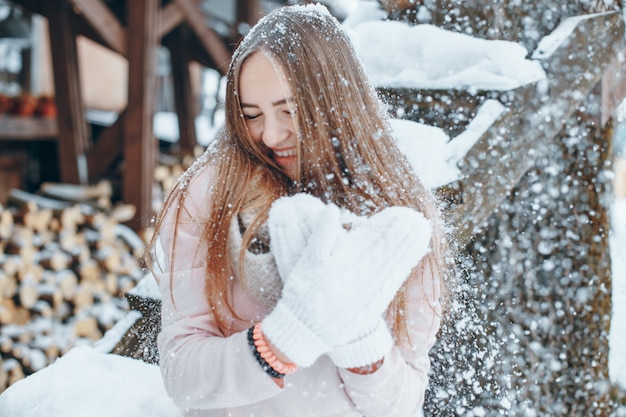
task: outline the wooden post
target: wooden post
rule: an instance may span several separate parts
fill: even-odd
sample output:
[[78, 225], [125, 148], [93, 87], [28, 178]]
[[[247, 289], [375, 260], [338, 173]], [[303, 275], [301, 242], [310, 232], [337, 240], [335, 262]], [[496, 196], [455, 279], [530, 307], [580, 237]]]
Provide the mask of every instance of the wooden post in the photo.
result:
[[71, 2], [83, 16], [96, 30], [110, 48], [123, 56], [126, 56], [126, 35], [125, 30], [116, 17], [106, 5], [100, 0], [71, 0]]
[[66, 0], [51, 0], [44, 3], [49, 23], [49, 32], [52, 54], [56, 103], [58, 111], [58, 152], [60, 175], [62, 181], [70, 183], [78, 183], [85, 184], [88, 180], [84, 154], [90, 148], [90, 134], [85, 117], [84, 108], [80, 91], [80, 85], [77, 54], [76, 39], [72, 28], [71, 19], [72, 12], [70, 3]]
[[197, 144], [197, 138], [195, 126], [195, 119], [198, 113], [198, 108], [192, 87], [189, 68], [190, 58], [185, 43], [189, 30], [187, 26], [181, 25], [173, 30], [168, 39], [170, 42], [170, 58], [174, 91], [175, 107], [178, 119], [179, 129], [179, 140], [178, 144], [181, 152], [192, 154], [194, 148]]
[[129, 74], [128, 105], [124, 122], [124, 150], [123, 199], [137, 208], [137, 217], [128, 223], [136, 230], [148, 227], [152, 215], [151, 204], [152, 196], [153, 174], [156, 161], [157, 143], [153, 135], [153, 118], [156, 93], [156, 51], [159, 44], [158, 29], [158, 20], [159, 0], [134, 0], [127, 2], [127, 10], [128, 30], [127, 28]]
[[87, 165], [90, 178], [101, 178], [121, 154], [123, 147], [123, 131], [124, 121], [126, 117], [126, 111], [124, 110], [118, 116], [116, 121], [102, 132], [94, 143], [93, 147], [87, 155]]

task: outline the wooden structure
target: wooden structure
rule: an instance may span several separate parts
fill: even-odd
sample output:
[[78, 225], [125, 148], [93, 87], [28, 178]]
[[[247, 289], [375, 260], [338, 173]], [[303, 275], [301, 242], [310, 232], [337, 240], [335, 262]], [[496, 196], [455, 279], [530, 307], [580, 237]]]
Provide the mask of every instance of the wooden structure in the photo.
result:
[[[60, 180], [65, 183], [86, 184], [96, 181], [115, 163], [123, 160], [122, 200], [137, 207], [138, 216], [130, 221], [129, 225], [138, 230], [148, 226], [151, 216], [153, 173], [157, 156], [157, 143], [153, 136], [152, 123], [156, 93], [156, 50], [162, 43], [171, 49], [176, 108], [181, 129], [179, 145], [182, 151], [190, 151], [196, 143], [194, 123], [196, 110], [191, 90], [188, 65], [192, 59], [225, 73], [229, 62], [232, 48], [239, 38], [236, 32], [224, 39], [207, 26], [207, 16], [200, 11], [199, 0], [12, 0], [29, 12], [40, 14], [48, 19], [58, 114], [57, 128]], [[118, 115], [117, 121], [93, 139], [85, 117], [80, 88], [77, 57], [76, 39], [77, 35], [83, 35], [117, 52], [128, 59], [128, 107]], [[259, 18], [260, 9], [256, 0], [237, 0], [237, 19], [252, 24]]]

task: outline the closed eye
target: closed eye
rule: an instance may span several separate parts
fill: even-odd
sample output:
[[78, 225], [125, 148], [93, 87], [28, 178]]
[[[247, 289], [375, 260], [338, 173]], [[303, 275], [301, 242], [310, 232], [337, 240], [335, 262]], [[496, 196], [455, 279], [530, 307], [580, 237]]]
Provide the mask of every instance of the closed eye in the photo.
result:
[[243, 116], [245, 120], [253, 120], [259, 117], [260, 115], [261, 114], [256, 114], [252, 115], [244, 114]]
[[285, 103], [280, 109], [281, 114], [292, 117], [295, 113], [295, 106], [290, 103]]

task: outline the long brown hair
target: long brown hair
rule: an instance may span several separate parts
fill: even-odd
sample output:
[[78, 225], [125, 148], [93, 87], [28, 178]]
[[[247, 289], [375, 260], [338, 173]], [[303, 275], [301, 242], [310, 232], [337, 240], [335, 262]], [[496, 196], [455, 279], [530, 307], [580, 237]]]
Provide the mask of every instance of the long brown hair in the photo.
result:
[[[423, 186], [395, 144], [384, 108], [374, 89], [369, 83], [348, 38], [337, 20], [328, 13], [318, 10], [319, 6], [289, 6], [278, 9], [261, 19], [243, 40], [235, 51], [228, 72], [225, 104], [226, 116], [223, 132], [206, 155], [196, 165], [215, 164], [217, 178], [211, 190], [211, 206], [203, 226], [209, 253], [197, 254], [207, 260], [207, 297], [220, 325], [227, 327], [238, 317], [229, 304], [228, 283], [233, 269], [229, 262], [227, 241], [229, 225], [233, 217], [242, 210], [253, 208], [260, 213], [244, 235], [241, 257], [261, 224], [266, 220], [271, 203], [279, 196], [295, 192], [305, 192], [361, 215], [369, 215], [391, 206], [410, 206], [423, 213], [433, 224], [434, 231], [431, 241], [432, 252], [422, 261], [410, 280], [420, 279], [425, 272], [441, 279], [447, 269], [445, 235], [435, 199]], [[242, 66], [248, 57], [261, 50], [279, 65], [284, 72], [295, 105], [294, 120], [298, 133], [298, 151], [300, 170], [295, 181], [288, 178], [272, 160], [260, 150], [250, 137], [242, 113], [239, 98], [239, 77]], [[407, 283], [398, 293], [388, 311], [394, 323], [393, 332], [398, 340], [408, 337], [405, 316], [408, 288]], [[183, 207], [187, 177], [168, 197], [157, 220], [157, 230], [168, 207]]]

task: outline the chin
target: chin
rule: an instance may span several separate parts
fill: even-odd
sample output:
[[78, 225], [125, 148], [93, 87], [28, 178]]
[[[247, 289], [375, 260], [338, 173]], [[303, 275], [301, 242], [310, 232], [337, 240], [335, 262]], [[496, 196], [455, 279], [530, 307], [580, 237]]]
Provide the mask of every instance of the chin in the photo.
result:
[[295, 166], [293, 167], [287, 167], [283, 168], [283, 173], [291, 179], [291, 180], [296, 181], [297, 179], [297, 170]]

